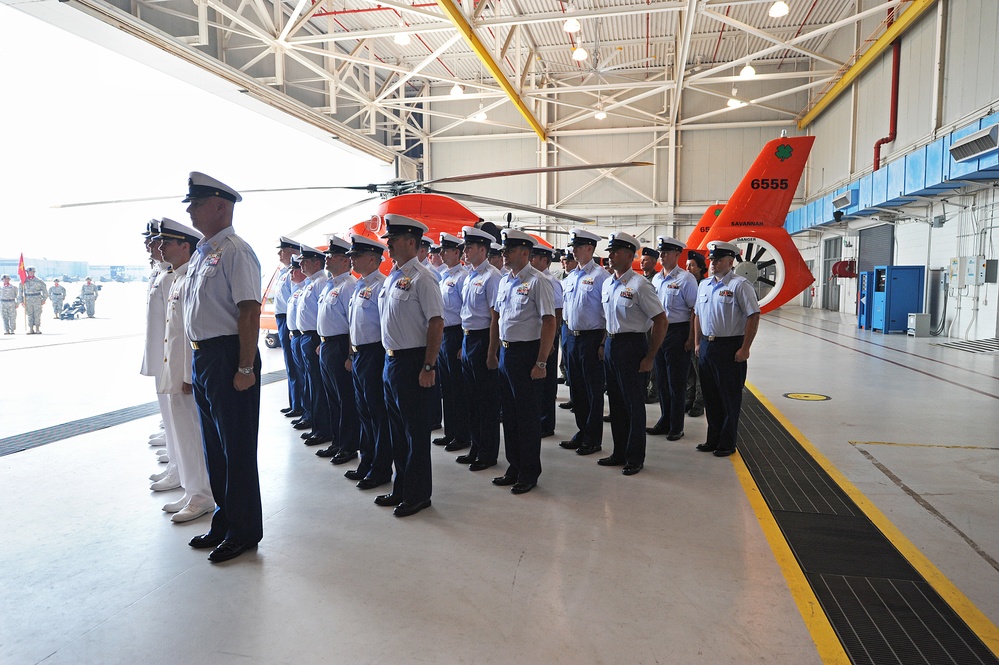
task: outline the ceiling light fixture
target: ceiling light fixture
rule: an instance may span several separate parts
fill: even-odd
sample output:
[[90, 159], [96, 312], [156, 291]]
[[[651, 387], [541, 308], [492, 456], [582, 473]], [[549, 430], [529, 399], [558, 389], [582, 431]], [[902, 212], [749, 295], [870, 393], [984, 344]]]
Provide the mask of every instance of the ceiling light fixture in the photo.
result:
[[736, 87], [733, 87], [731, 93], [732, 95], [727, 102], [727, 106], [731, 108], [738, 108], [746, 105], [745, 103], [737, 99], [738, 91]]
[[[393, 40], [396, 45], [402, 46], [406, 46], [410, 44], [411, 40], [410, 34], [407, 32], [397, 32], [394, 36]], [[399, 26], [400, 30], [404, 29], [407, 27], [403, 21], [400, 21]]]
[[[571, 16], [563, 23], [563, 30], [567, 33], [572, 34], [580, 31], [581, 27], [579, 20]], [[570, 3], [566, 9], [566, 13], [570, 14], [575, 11], [575, 6]]]
[[461, 97], [464, 93], [464, 87], [457, 83], [456, 82], [450, 90], [450, 96], [455, 97]]
[[[748, 61], [739, 74], [740, 79], [750, 79], [756, 76], [756, 70], [752, 66], [751, 61]], [[747, 58], [750, 54], [749, 43], [749, 34], [746, 32], [746, 50]]]
[[771, 18], [779, 18], [788, 15], [789, 11], [789, 7], [787, 3], [782, 0], [777, 0], [771, 7], [768, 13]]
[[472, 120], [479, 122], [483, 122], [487, 119], [487, 115], [483, 108], [482, 102], [480, 102], [478, 111], [472, 116]]
[[593, 116], [598, 120], [602, 120], [606, 119], [607, 115], [603, 108], [602, 98], [598, 98], [597, 111]]
[[572, 55], [572, 59], [578, 62], [585, 61], [588, 57], [588, 53], [581, 45], [573, 50]]

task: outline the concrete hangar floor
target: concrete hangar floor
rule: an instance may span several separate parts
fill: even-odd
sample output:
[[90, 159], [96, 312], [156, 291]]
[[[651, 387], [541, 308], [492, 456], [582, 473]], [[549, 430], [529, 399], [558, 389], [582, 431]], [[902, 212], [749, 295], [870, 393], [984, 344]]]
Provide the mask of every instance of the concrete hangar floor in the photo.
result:
[[[544, 472], [537, 490], [522, 497], [490, 485], [491, 471], [473, 473], [435, 446], [433, 507], [414, 518], [397, 520], [302, 442], [278, 411], [287, 396], [279, 350], [261, 349], [264, 360], [260, 460], [266, 534], [258, 551], [217, 566], [185, 543], [207, 527], [207, 518], [176, 526], [159, 508], [181, 494], [149, 491], [147, 476], [158, 469], [146, 437], [157, 428], [152, 381], [137, 374], [142, 344], [142, 285], [110, 285], [102, 292], [95, 320], [44, 321], [41, 336], [7, 335], [0, 342], [4, 389], [0, 410], [0, 655], [1, 663], [713, 663], [994, 663], [999, 649], [999, 491], [999, 371], [996, 354], [974, 354], [935, 345], [939, 340], [858, 331], [850, 317], [789, 307], [764, 317], [750, 362], [739, 454], [722, 460], [693, 450], [704, 434], [704, 418], [689, 419], [680, 442], [651, 436], [645, 471], [630, 478], [556, 446], [573, 432], [570, 413], [558, 409], [557, 435], [543, 443]], [[828, 400], [785, 398], [796, 393], [824, 395]]]

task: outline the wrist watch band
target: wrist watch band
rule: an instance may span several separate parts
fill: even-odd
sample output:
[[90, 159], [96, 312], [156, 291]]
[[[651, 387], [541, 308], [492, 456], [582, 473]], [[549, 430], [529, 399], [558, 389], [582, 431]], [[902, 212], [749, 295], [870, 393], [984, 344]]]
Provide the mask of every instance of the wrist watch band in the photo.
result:
[[254, 369], [251, 365], [250, 367], [239, 367], [238, 369], [239, 373], [246, 375], [251, 375], [254, 373]]

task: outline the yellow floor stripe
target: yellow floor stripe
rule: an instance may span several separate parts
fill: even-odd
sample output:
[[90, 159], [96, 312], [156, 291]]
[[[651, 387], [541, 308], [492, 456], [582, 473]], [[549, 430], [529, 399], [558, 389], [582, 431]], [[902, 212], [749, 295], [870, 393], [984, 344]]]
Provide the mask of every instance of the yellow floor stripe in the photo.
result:
[[776, 418], [805, 450], [830, 476], [898, 550], [994, 654], [999, 655], [999, 630], [910, 540], [852, 483], [757, 389], [747, 382], [746, 386], [772, 415]]
[[823, 662], [829, 665], [849, 664], [851, 661], [814, 593], [758, 487], [740, 455], [736, 454], [731, 459], [746, 495], [785, 579], [794, 600]]

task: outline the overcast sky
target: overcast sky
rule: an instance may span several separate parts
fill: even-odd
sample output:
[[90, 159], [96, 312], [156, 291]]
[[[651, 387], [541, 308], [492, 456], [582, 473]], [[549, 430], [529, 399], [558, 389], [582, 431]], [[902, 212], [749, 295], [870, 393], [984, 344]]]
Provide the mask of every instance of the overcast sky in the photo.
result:
[[[0, 5], [0, 64], [5, 72], [7, 97], [0, 107], [3, 147], [0, 162], [0, 193], [4, 202], [0, 228], [0, 258], [16, 258], [22, 251], [27, 259], [85, 260], [91, 263], [141, 264], [145, 258], [139, 234], [149, 218], [166, 216], [189, 225], [182, 199], [190, 170], [204, 171], [238, 190], [277, 187], [365, 184], [393, 177], [392, 167], [371, 158], [361, 157], [256, 113], [5, 5]], [[336, 191], [248, 194], [236, 208], [235, 227], [254, 247], [266, 267], [274, 257], [274, 239], [362, 196], [358, 192]], [[325, 232], [336, 232], [371, 215], [376, 204], [368, 204], [335, 223], [325, 224], [299, 238], [317, 245]], [[55, 204], [176, 195], [170, 200], [64, 209], [52, 208]], [[79, 13], [81, 22], [94, 20]]]

